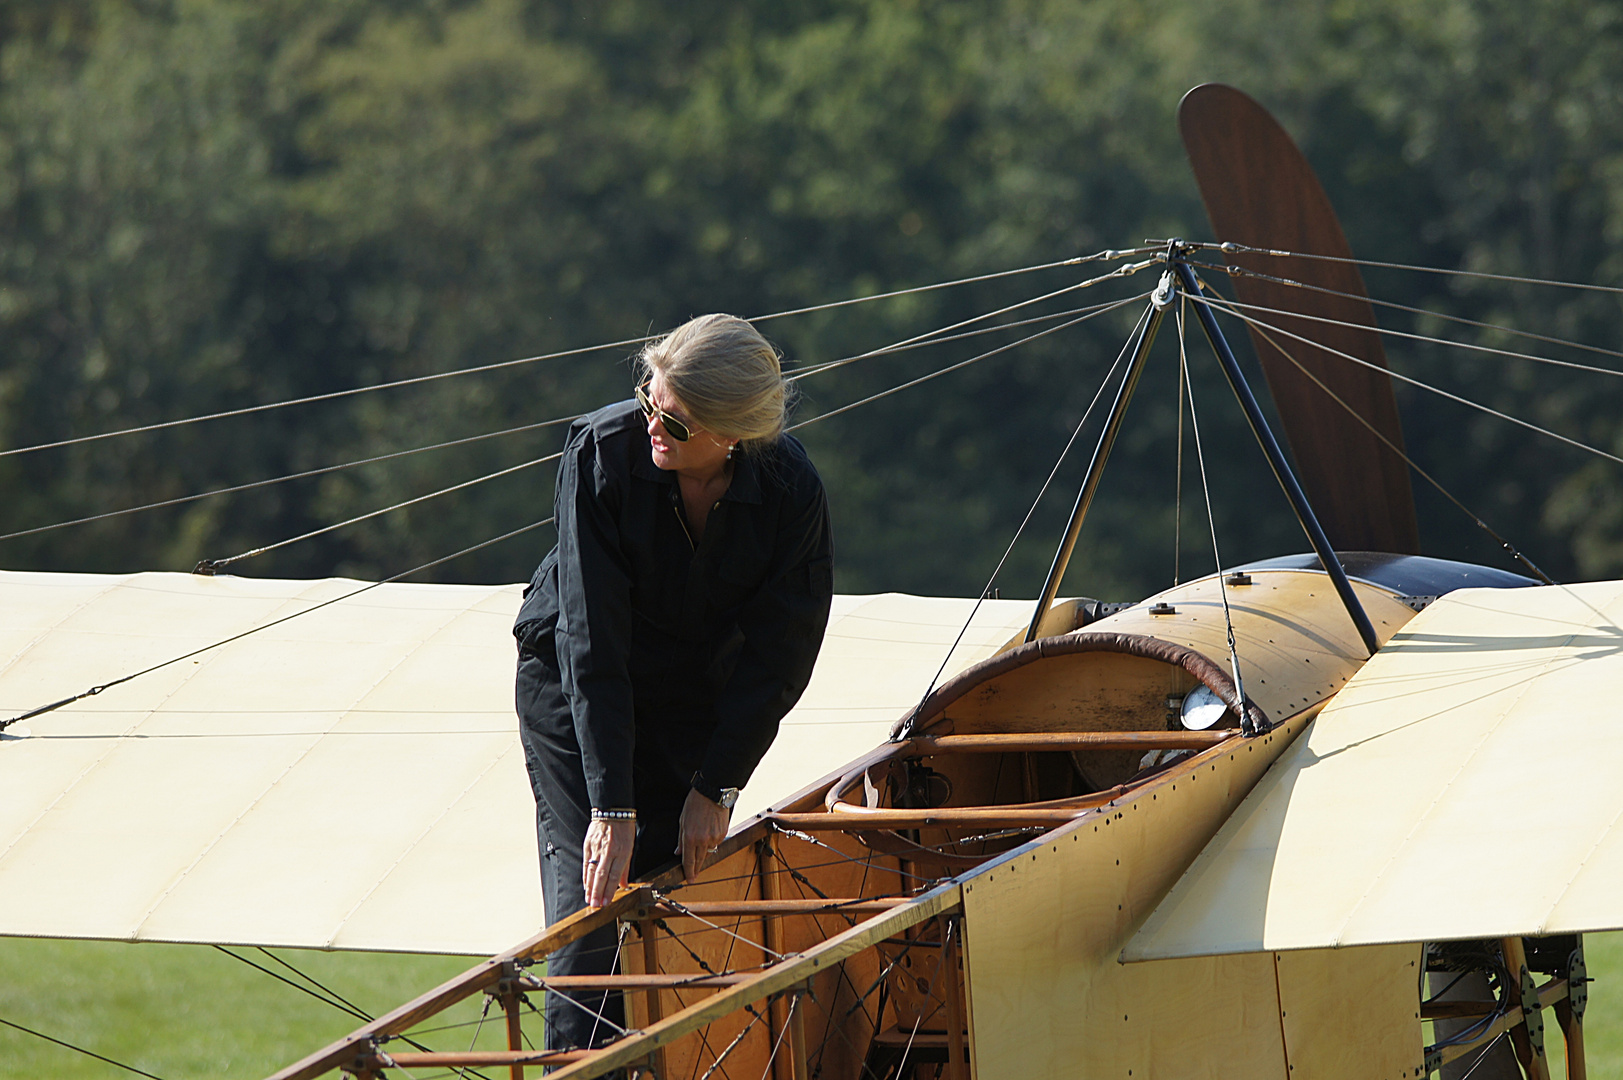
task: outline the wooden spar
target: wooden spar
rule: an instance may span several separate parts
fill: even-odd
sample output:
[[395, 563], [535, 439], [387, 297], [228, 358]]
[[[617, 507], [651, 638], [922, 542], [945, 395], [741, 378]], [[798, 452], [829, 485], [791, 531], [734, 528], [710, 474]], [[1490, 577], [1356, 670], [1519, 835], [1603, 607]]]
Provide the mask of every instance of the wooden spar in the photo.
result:
[[916, 737], [901, 744], [901, 755], [907, 757], [948, 753], [967, 753], [1077, 751], [1151, 750], [1158, 749], [1207, 749], [1239, 734], [1236, 728], [1198, 731], [1130, 731], [966, 734]]
[[507, 1066], [520, 1069], [525, 1065], [548, 1066], [560, 1066], [584, 1059], [591, 1052], [580, 1050], [565, 1051], [521, 1050], [516, 1051], [410, 1052], [381, 1052], [362, 1056], [357, 1063], [361, 1069], [379, 1070], [390, 1068], [466, 1068]]
[[1165, 313], [1166, 303], [1159, 288], [1142, 318], [1142, 326], [1128, 370], [1122, 381], [1099, 439], [1060, 546], [1056, 553], [1024, 639], [1028, 643], [1036, 639], [1042, 620], [1056, 596], [1088, 510], [1102, 478], [1104, 468], [1120, 431], [1126, 411], [1143, 370], [1150, 349]]
[[[1197, 301], [1194, 307], [1206, 335], [1259, 443], [1278, 481], [1356, 628], [1369, 655], [1373, 656], [1379, 647], [1379, 641], [1367, 614], [1356, 596], [1341, 564], [1301, 487], [1284, 456], [1209, 306]], [[1189, 295], [1198, 299], [1204, 295], [1190, 266], [1181, 257], [1172, 259], [1172, 268]]]
[[853, 809], [844, 812], [804, 813], [780, 813], [771, 815], [770, 820], [786, 828], [808, 831], [844, 831], [867, 828], [890, 829], [908, 829], [964, 826], [991, 829], [1045, 826], [1058, 827], [1086, 812], [1088, 808], [1024, 809], [1017, 807], [987, 808], [895, 809]]
[[961, 903], [961, 885], [951, 881], [917, 898], [914, 902], [863, 922], [794, 957], [762, 972], [743, 983], [724, 990], [593, 1054], [591, 1059], [563, 1067], [550, 1075], [550, 1080], [584, 1080], [588, 1076], [598, 1076], [646, 1057], [651, 1050], [669, 1043], [739, 1009], [786, 990], [908, 928], [957, 908]]
[[[1470, 1041], [1449, 1046], [1440, 1051], [1436, 1059], [1438, 1067], [1465, 1056], [1505, 1032], [1525, 1024], [1526, 1016], [1521, 1006], [1512, 1006], [1505, 1014], [1496, 1020]], [[1537, 989], [1538, 1008], [1549, 1008], [1568, 997], [1569, 986], [1566, 980], [1557, 977]]]
[[867, 899], [783, 899], [724, 901], [695, 901], [678, 904], [661, 901], [651, 904], [647, 910], [633, 913], [632, 918], [678, 918], [685, 917], [719, 918], [731, 916], [779, 916], [841, 914], [877, 914], [909, 902], [909, 897]]
[[654, 974], [578, 975], [545, 977], [527, 980], [520, 984], [520, 989], [527, 991], [556, 990], [636, 990], [686, 988], [702, 989], [734, 986], [753, 978], [753, 974]]
[[370, 1023], [350, 1035], [272, 1075], [268, 1080], [310, 1080], [369, 1051], [378, 1036], [399, 1034], [456, 1003], [501, 981], [506, 962], [543, 956], [606, 925], [612, 925], [628, 911], [649, 901], [646, 888], [624, 890], [603, 908], [584, 910], [560, 921], [518, 947], [452, 979]]

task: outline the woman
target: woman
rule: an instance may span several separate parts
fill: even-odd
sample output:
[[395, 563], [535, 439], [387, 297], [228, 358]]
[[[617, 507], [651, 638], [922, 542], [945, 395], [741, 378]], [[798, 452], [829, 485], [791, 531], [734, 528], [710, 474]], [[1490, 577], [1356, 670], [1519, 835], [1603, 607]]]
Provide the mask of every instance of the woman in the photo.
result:
[[[610, 406], [573, 423], [562, 458], [555, 499], [559, 542], [536, 570], [514, 629], [519, 642], [517, 708], [537, 810], [545, 912], [549, 925], [587, 905], [603, 906], [618, 887], [678, 854], [691, 879], [726, 834], [734, 801], [808, 682], [825, 628], [832, 594], [831, 539], [823, 485], [800, 444], [784, 432], [788, 392], [776, 352], [747, 322], [725, 314], [692, 319], [642, 352], [635, 400]], [[621, 1021], [618, 996], [548, 994], [548, 1047], [589, 1047], [611, 1038]], [[615, 931], [609, 927], [550, 956], [548, 974], [600, 974], [613, 970]]]

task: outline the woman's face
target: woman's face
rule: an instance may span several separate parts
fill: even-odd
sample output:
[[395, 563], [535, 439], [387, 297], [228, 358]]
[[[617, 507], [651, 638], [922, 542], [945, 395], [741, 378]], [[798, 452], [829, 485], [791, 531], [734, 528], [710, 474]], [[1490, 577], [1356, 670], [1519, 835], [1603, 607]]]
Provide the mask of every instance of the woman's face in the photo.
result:
[[662, 469], [708, 479], [723, 468], [732, 442], [700, 428], [691, 422], [686, 411], [665, 386], [662, 373], [654, 371], [647, 391], [655, 405], [688, 425], [691, 434], [686, 442], [680, 442], [670, 436], [658, 414], [646, 419], [654, 464]]

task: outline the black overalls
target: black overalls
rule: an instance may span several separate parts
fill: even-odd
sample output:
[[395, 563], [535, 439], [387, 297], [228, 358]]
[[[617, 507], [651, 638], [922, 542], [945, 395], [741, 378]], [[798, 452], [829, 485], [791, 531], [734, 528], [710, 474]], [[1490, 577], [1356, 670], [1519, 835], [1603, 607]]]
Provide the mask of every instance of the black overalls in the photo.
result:
[[[632, 401], [605, 408], [573, 423], [561, 462], [555, 501], [559, 542], [537, 568], [514, 627], [519, 646], [516, 704], [537, 811], [545, 914], [549, 925], [583, 907], [582, 847], [592, 808], [638, 810], [633, 879], [671, 860], [678, 840], [678, 818], [695, 770], [716, 787], [743, 787], [809, 680], [827, 621], [832, 593], [831, 539], [826, 500], [819, 477], [797, 441], [785, 435], [772, 451], [735, 457], [733, 482], [709, 515], [702, 541], [691, 542], [675, 475], [654, 466], [643, 416]], [[580, 1047], [606, 1042], [621, 1021], [620, 1002], [596, 994], [547, 994], [547, 1046]], [[549, 956], [548, 974], [602, 974], [613, 969], [616, 937], [612, 926]]]

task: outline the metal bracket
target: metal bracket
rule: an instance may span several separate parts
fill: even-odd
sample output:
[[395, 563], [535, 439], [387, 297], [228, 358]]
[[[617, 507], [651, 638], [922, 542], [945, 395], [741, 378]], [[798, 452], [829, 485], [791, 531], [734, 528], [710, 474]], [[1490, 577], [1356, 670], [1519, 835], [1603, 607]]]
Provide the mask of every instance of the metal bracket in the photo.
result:
[[1545, 1057], [1544, 1018], [1535, 981], [1527, 966], [1523, 965], [1520, 969], [1520, 1004], [1529, 1040], [1535, 1056], [1541, 1058]]
[[1570, 955], [1567, 965], [1568, 994], [1573, 1016], [1581, 1025], [1587, 1004], [1588, 992], [1587, 987], [1592, 980], [1588, 977], [1581, 934], [1577, 946]]

